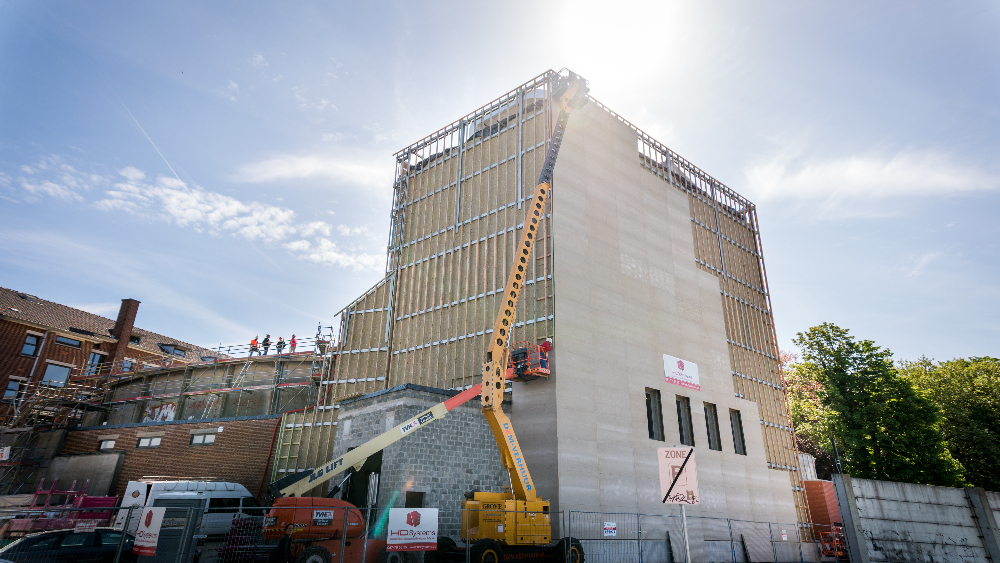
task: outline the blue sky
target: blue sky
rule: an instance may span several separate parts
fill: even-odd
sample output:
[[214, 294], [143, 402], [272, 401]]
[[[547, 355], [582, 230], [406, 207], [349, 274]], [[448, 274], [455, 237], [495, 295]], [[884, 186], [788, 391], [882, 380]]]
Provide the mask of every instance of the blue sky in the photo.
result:
[[259, 333], [308, 335], [383, 275], [394, 152], [547, 69], [568, 67], [589, 79], [593, 96], [757, 204], [780, 345], [788, 350], [795, 332], [828, 320], [893, 350], [899, 358], [1000, 355], [1000, 227], [996, 218], [1000, 203], [1000, 4], [985, 2], [901, 4], [897, 2], [471, 3], [0, 2], [0, 285], [114, 317], [120, 298], [141, 299], [138, 325], [202, 345], [237, 344]]

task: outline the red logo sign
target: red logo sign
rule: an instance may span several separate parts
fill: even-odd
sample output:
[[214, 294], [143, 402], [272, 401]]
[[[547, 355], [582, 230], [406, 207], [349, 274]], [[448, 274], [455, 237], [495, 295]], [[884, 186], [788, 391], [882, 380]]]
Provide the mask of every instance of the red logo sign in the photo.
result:
[[678, 360], [677, 363], [678, 369], [683, 372], [685, 368], [684, 362], [682, 360]]
[[152, 521], [153, 517], [153, 513], [152, 511], [148, 511], [145, 520], [145, 527], [149, 527]]
[[406, 514], [406, 524], [413, 527], [416, 527], [420, 525], [420, 513], [417, 511], [413, 511]]

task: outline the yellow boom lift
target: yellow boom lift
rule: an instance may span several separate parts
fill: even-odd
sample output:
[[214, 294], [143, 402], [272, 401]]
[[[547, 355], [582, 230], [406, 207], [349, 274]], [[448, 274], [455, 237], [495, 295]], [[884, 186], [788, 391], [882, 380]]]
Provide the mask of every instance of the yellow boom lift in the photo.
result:
[[[510, 474], [511, 490], [503, 493], [483, 492], [466, 493], [462, 516], [463, 540], [471, 546], [473, 563], [500, 563], [508, 552], [508, 558], [564, 560], [571, 563], [583, 563], [583, 552], [579, 542], [566, 538], [552, 546], [550, 502], [539, 498], [510, 420], [501, 408], [506, 378], [516, 379], [515, 370], [508, 370], [509, 354], [508, 342], [515, 323], [516, 307], [524, 284], [551, 187], [553, 170], [570, 113], [586, 104], [588, 88], [584, 79], [571, 71], [554, 86], [553, 99], [559, 112], [543, 167], [521, 230], [514, 261], [504, 289], [504, 298], [493, 328], [491, 344], [482, 369], [482, 382], [431, 408], [308, 474], [291, 475], [271, 484], [272, 495], [284, 497], [298, 497], [351, 467], [360, 470], [367, 458], [415, 431], [444, 416], [451, 410], [476, 396], [481, 396], [481, 406], [499, 448], [503, 465]], [[441, 538], [435, 558], [442, 561], [451, 559], [465, 561], [465, 550], [459, 550], [450, 538]], [[273, 505], [293, 507], [297, 503], [295, 498], [280, 498]]]

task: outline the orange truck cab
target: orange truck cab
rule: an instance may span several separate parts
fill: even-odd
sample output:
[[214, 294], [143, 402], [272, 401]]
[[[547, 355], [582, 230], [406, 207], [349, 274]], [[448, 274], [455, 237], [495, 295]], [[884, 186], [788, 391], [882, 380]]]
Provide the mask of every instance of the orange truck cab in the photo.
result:
[[286, 525], [293, 524], [291, 553], [296, 560], [311, 563], [339, 563], [342, 548], [344, 563], [376, 563], [387, 541], [368, 539], [364, 515], [353, 504], [337, 499], [314, 497], [287, 497], [275, 499], [264, 520], [263, 533], [265, 539], [272, 540], [282, 538]]

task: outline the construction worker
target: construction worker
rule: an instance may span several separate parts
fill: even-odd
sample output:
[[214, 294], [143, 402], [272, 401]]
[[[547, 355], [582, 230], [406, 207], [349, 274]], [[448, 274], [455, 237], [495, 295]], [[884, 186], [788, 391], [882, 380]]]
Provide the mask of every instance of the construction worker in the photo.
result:
[[257, 352], [259, 356], [258, 339], [256, 335], [251, 341], [250, 346], [250, 350], [249, 357], [252, 357], [253, 353]]
[[267, 355], [271, 343], [269, 334], [267, 334], [261, 344], [262, 344], [263, 350], [263, 355]]
[[279, 336], [279, 338], [275, 346], [277, 354], [280, 355], [285, 347], [287, 345], [286, 344], [282, 337]]
[[293, 333], [291, 337], [289, 342], [290, 346], [290, 353], [295, 353], [296, 348], [297, 344], [296, 335]]
[[288, 524], [285, 529], [285, 533], [279, 540], [274, 549], [269, 553], [267, 563], [289, 563], [291, 560], [291, 544], [292, 542], [291, 535], [294, 531], [294, 524]]
[[548, 369], [548, 364], [547, 353], [552, 349], [551, 339], [547, 338], [539, 347], [539, 353], [540, 367], [543, 369]]

